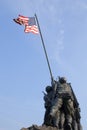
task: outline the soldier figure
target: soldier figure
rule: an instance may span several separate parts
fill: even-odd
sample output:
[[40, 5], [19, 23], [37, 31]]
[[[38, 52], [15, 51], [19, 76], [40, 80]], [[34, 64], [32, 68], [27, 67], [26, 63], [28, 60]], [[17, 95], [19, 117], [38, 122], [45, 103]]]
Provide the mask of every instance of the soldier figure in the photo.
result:
[[[50, 116], [52, 117], [56, 117], [55, 114], [56, 116], [57, 114], [57, 118], [56, 118], [55, 122], [55, 126], [58, 127], [59, 127], [59, 123], [61, 115], [61, 111], [65, 112], [64, 113], [64, 117], [65, 116], [62, 121], [64, 122], [64, 119], [67, 125], [67, 127], [66, 125], [67, 129], [72, 130], [72, 119], [74, 115], [74, 112], [73, 99], [72, 91], [70, 87], [70, 84], [68, 83], [67, 82], [65, 78], [66, 77], [61, 77], [60, 79], [59, 77], [59, 82], [57, 83], [57, 87], [56, 94], [53, 104], [50, 111]], [[64, 126], [60, 126], [62, 127]], [[64, 128], [60, 128], [62, 129]]]
[[61, 77], [60, 79], [60, 76], [58, 81], [54, 81], [52, 82], [52, 86], [47, 86], [46, 89], [46, 95], [44, 92], [44, 98], [46, 111], [45, 113], [43, 126], [44, 125], [56, 127], [59, 129], [64, 130], [82, 130], [82, 128], [80, 122], [80, 117], [79, 104], [77, 100], [73, 91], [70, 83], [67, 83], [67, 81], [65, 77]]
[[56, 81], [53, 81], [52, 86], [47, 86], [46, 89], [46, 93], [44, 93], [44, 98], [45, 104], [44, 105], [46, 110], [45, 113], [43, 126], [44, 124], [48, 126], [50, 125], [51, 126], [55, 126], [54, 122], [55, 118], [54, 116], [54, 118], [52, 117], [51, 119], [50, 115], [50, 111], [54, 101], [56, 93], [57, 86]]
[[52, 103], [52, 97], [53, 93], [52, 88], [51, 86], [47, 86], [46, 89], [46, 93], [42, 92], [44, 93], [44, 102], [45, 100], [44, 106], [46, 110], [45, 113], [44, 117], [44, 121], [43, 126], [44, 124], [48, 126], [53, 124], [50, 123], [52, 122], [50, 118], [49, 117], [50, 107], [51, 109]]

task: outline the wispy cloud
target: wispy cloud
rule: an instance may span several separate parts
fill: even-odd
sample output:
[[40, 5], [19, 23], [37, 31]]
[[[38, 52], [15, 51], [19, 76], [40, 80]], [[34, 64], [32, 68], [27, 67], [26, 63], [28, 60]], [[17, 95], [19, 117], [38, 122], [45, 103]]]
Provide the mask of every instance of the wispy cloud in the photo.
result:
[[56, 39], [56, 44], [55, 42], [54, 49], [52, 59], [59, 63], [60, 65], [61, 63], [61, 53], [64, 49], [64, 29], [60, 29], [59, 33]]
[[81, 1], [77, 0], [76, 5], [78, 8], [82, 9], [86, 9], [87, 11], [87, 1], [83, 1], [79, 0]]

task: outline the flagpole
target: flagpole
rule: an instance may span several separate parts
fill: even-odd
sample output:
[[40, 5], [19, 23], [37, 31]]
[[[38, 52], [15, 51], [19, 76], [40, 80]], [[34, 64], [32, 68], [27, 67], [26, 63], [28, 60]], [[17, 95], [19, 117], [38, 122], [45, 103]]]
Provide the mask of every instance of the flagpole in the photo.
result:
[[53, 78], [51, 69], [48, 57], [46, 49], [43, 38], [40, 27], [38, 19], [36, 13], [35, 16], [37, 23], [40, 35], [43, 47], [45, 54], [48, 66], [51, 78], [52, 83], [53, 82]]

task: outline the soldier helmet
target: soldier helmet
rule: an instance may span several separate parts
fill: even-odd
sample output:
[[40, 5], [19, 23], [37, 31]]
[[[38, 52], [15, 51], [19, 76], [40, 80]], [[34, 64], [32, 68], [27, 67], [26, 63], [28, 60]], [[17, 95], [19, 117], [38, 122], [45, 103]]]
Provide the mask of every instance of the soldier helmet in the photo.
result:
[[67, 81], [68, 80], [64, 77], [60, 77], [59, 80], [60, 83], [66, 83]]
[[47, 93], [51, 91], [52, 89], [52, 87], [51, 86], [47, 86], [45, 90], [46, 90]]

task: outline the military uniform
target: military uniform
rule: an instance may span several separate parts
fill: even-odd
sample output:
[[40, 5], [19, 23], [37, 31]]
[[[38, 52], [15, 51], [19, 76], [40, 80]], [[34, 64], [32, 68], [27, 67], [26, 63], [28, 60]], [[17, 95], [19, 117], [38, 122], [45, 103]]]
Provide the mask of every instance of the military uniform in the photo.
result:
[[[73, 100], [72, 91], [70, 87], [70, 84], [65, 82], [67, 81], [63, 78], [62, 78], [60, 79], [59, 80], [59, 81], [57, 85], [56, 95], [53, 103], [51, 108], [50, 115], [50, 116], [55, 117], [56, 117], [55, 120], [55, 127], [56, 125], [58, 128], [59, 125], [60, 118], [62, 107], [65, 115], [65, 117], [66, 121], [68, 125], [67, 125], [69, 128], [71, 130], [72, 116], [73, 118], [74, 113]], [[64, 122], [64, 118], [62, 118], [62, 122]], [[56, 116], [57, 114], [57, 118]]]
[[48, 126], [50, 125], [51, 126], [52, 125], [52, 121], [50, 117], [49, 118], [49, 114], [52, 104], [52, 99], [53, 101], [52, 97], [53, 99], [52, 95], [53, 97], [53, 90], [51, 86], [47, 86], [46, 89], [46, 93], [47, 91], [46, 95], [44, 92], [44, 101], [45, 101], [44, 105], [46, 110], [45, 113], [44, 117], [44, 121], [43, 126], [44, 124]]

